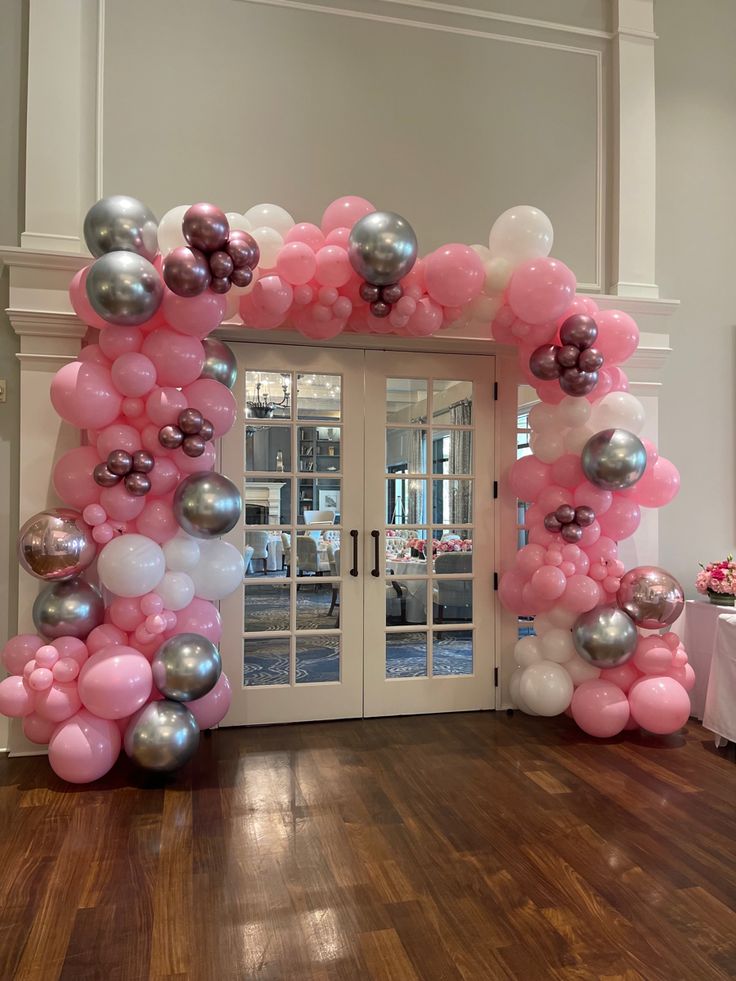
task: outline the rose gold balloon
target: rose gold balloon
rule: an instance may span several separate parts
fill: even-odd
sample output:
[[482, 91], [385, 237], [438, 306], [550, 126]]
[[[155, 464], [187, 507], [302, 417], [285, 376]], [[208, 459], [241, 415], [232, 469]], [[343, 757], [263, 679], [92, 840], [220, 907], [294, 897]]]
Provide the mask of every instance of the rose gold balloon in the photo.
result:
[[682, 587], [676, 579], [663, 569], [653, 566], [641, 566], [628, 571], [622, 578], [617, 597], [618, 604], [634, 621], [639, 627], [655, 630], [669, 625], [675, 622], [682, 612], [684, 605], [684, 595]]
[[59, 581], [73, 578], [78, 575], [92, 563], [96, 553], [96, 546], [91, 534], [91, 528], [83, 521], [78, 511], [60, 508], [47, 510], [35, 515], [24, 524], [19, 533], [18, 542], [18, 555], [21, 566], [32, 575], [45, 581]]

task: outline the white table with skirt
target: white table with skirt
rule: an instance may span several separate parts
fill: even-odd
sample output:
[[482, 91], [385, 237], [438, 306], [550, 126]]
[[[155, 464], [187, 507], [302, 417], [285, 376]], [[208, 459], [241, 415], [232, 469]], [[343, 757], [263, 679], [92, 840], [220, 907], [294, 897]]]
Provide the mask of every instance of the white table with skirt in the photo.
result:
[[707, 686], [703, 724], [705, 728], [714, 733], [716, 746], [724, 744], [728, 741], [736, 742], [736, 616], [733, 612], [722, 614], [717, 618], [713, 656]]
[[695, 673], [696, 678], [695, 685], [690, 695], [693, 716], [702, 721], [704, 717], [709, 676], [714, 653], [719, 616], [723, 614], [734, 614], [736, 610], [732, 607], [712, 604], [706, 600], [687, 600], [682, 616], [670, 628], [679, 635], [685, 646], [689, 661]]

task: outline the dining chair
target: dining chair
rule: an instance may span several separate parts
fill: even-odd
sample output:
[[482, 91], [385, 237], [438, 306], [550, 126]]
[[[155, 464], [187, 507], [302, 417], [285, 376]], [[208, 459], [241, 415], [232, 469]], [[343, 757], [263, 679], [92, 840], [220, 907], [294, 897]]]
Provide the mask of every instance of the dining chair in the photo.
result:
[[291, 537], [289, 533], [281, 532], [281, 540], [283, 555], [283, 561], [286, 568], [286, 575], [290, 577], [291, 557]]
[[244, 550], [243, 556], [244, 560], [244, 568], [247, 575], [249, 571], [252, 573], [252, 570], [250, 569], [250, 565], [254, 550], [252, 546], [247, 545]]
[[336, 511], [331, 509], [324, 510], [305, 510], [304, 515], [305, 523], [309, 525], [313, 525], [317, 523], [324, 524], [328, 526], [334, 524]]
[[[436, 623], [443, 623], [449, 620], [465, 621], [472, 617], [472, 580], [437, 579], [434, 583], [433, 592], [434, 618]], [[472, 568], [472, 553], [466, 552], [439, 553], [435, 559], [435, 571], [436, 575], [445, 574], [470, 573]], [[448, 609], [452, 611], [454, 615], [447, 616]]]
[[251, 564], [257, 560], [263, 562], [263, 573], [267, 573], [268, 544], [269, 534], [266, 532], [257, 531], [246, 533], [246, 545], [252, 547], [253, 551], [251, 559]]

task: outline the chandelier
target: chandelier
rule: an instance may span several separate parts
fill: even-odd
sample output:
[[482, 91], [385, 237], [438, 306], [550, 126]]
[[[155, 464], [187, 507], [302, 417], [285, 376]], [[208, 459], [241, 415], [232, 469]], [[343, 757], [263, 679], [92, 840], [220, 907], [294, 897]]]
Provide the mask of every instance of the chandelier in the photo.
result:
[[272, 418], [276, 408], [284, 407], [288, 408], [290, 399], [289, 388], [290, 376], [285, 373], [281, 373], [281, 389], [283, 394], [280, 400], [273, 399], [259, 374], [256, 379], [254, 399], [246, 400], [247, 412], [251, 417], [261, 419]]

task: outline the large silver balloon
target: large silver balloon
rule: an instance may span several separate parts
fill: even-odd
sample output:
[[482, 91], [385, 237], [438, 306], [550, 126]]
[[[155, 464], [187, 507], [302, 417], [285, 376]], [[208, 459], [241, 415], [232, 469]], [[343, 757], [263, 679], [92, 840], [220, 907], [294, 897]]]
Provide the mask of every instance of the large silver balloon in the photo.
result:
[[621, 579], [617, 599], [619, 606], [642, 628], [656, 630], [672, 624], [678, 619], [684, 609], [684, 592], [679, 582], [664, 569], [653, 566], [641, 566], [628, 571]]
[[227, 345], [215, 337], [210, 336], [202, 340], [205, 353], [205, 360], [200, 377], [216, 380], [230, 389], [234, 387], [237, 377], [237, 363], [235, 355]]
[[170, 772], [183, 766], [196, 752], [199, 742], [199, 729], [193, 714], [183, 705], [178, 702], [167, 700], [157, 700], [148, 704], [131, 719], [124, 736], [124, 749], [129, 758], [144, 769], [160, 772]]
[[113, 195], [99, 200], [88, 210], [84, 223], [84, 237], [91, 254], [96, 257], [115, 251], [127, 251], [136, 253], [150, 260], [154, 260], [157, 250], [157, 219], [147, 206], [135, 198], [125, 195]]
[[595, 434], [588, 440], [583, 449], [581, 458], [582, 468], [587, 479], [596, 486], [612, 491], [624, 489], [633, 486], [643, 475], [646, 467], [647, 459], [646, 449], [640, 439], [635, 435], [623, 429], [606, 429]]
[[33, 605], [32, 618], [38, 633], [51, 640], [65, 635], [85, 639], [92, 630], [103, 622], [104, 614], [104, 604], [101, 594], [92, 586], [79, 578], [51, 583], [40, 592]]
[[83, 521], [79, 512], [65, 508], [45, 510], [29, 519], [20, 530], [18, 538], [18, 556], [21, 566], [33, 576], [46, 581], [62, 581], [78, 575], [93, 562], [96, 554], [96, 546], [91, 534], [91, 528]]
[[149, 320], [156, 313], [163, 297], [163, 283], [156, 269], [147, 259], [134, 253], [125, 251], [116, 251], [105, 254], [94, 261], [89, 271], [86, 282], [87, 296], [96, 313], [111, 324], [123, 326], [137, 326]]
[[578, 654], [590, 664], [601, 669], [619, 666], [628, 661], [634, 654], [638, 638], [636, 627], [630, 617], [616, 606], [601, 606], [581, 615], [574, 624], [572, 630], [573, 643]]
[[228, 532], [237, 525], [241, 514], [242, 502], [241, 496], [235, 484], [222, 474], [211, 472], [201, 472], [187, 476], [178, 486], [174, 495], [173, 506], [174, 515], [181, 528], [195, 538], [207, 539], [216, 538]]
[[185, 702], [200, 698], [209, 692], [215, 685], [221, 673], [222, 666], [219, 652], [213, 643], [203, 636], [195, 633], [180, 633], [165, 641], [157, 651], [152, 662], [153, 680], [157, 689], [169, 699]]
[[367, 215], [354, 224], [349, 236], [348, 253], [352, 266], [362, 278], [373, 285], [380, 286], [395, 284], [411, 270], [417, 258], [417, 240], [413, 229], [407, 220], [395, 213], [378, 211]]

